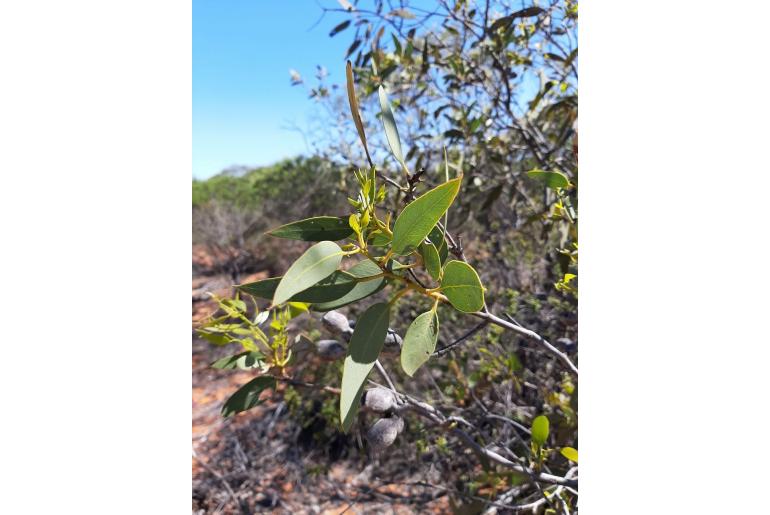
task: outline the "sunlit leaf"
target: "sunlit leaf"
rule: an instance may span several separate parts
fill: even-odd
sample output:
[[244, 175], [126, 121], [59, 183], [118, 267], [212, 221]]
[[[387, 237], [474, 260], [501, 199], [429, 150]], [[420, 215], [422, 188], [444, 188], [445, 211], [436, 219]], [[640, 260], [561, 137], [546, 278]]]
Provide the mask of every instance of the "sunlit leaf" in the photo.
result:
[[340, 415], [343, 431], [347, 432], [352, 424], [359, 409], [361, 396], [366, 379], [374, 364], [383, 346], [389, 323], [389, 305], [385, 303], [378, 303], [369, 307], [357, 321], [348, 349], [348, 354], [345, 360], [344, 365], [340, 402]]
[[569, 180], [563, 173], [554, 171], [547, 171], [537, 169], [527, 172], [527, 174], [530, 178], [542, 181], [550, 188], [554, 189], [561, 188], [565, 188], [570, 185]]
[[225, 345], [238, 341], [229, 335], [198, 330], [198, 335], [214, 345]]
[[541, 414], [532, 421], [531, 430], [531, 438], [534, 443], [541, 447], [545, 444], [549, 434], [549, 419]]
[[438, 337], [439, 325], [438, 315], [433, 311], [429, 311], [418, 316], [409, 327], [403, 340], [401, 354], [401, 364], [405, 373], [411, 377], [422, 364], [426, 362], [434, 351]]
[[273, 299], [273, 305], [277, 305], [287, 301], [294, 295], [306, 289], [334, 273], [340, 264], [344, 253], [337, 244], [330, 241], [322, 241], [312, 246], [298, 259], [294, 262], [278, 284]]
[[463, 312], [475, 312], [481, 310], [484, 304], [484, 290], [478, 275], [476, 271], [468, 264], [464, 262], [456, 260], [452, 260], [445, 265], [441, 282], [441, 291], [446, 296], [453, 307]]
[[393, 230], [392, 250], [397, 255], [406, 255], [415, 250], [431, 231], [438, 221], [454, 200], [459, 190], [462, 177], [458, 177], [431, 190], [416, 199], [406, 206], [397, 218]]
[[260, 376], [247, 383], [233, 394], [223, 405], [221, 413], [223, 417], [228, 417], [232, 415], [249, 409], [260, 404], [259, 396], [261, 392], [268, 388], [275, 388], [276, 381], [273, 377], [267, 376]]
[[382, 120], [388, 143], [393, 154], [397, 161], [403, 166], [404, 160], [398, 130], [395, 121], [392, 109], [385, 90], [381, 84], [378, 89], [379, 100], [382, 112]]
[[341, 240], [353, 234], [351, 227], [349, 226], [347, 217], [320, 216], [294, 222], [278, 227], [266, 233], [272, 236], [287, 239], [307, 241], [332, 241]]
[[307, 312], [309, 307], [309, 304], [305, 302], [288, 302], [289, 312], [290, 318], [295, 318], [300, 315]]
[[578, 451], [575, 449], [571, 447], [563, 447], [560, 452], [564, 457], [573, 462], [578, 463]]

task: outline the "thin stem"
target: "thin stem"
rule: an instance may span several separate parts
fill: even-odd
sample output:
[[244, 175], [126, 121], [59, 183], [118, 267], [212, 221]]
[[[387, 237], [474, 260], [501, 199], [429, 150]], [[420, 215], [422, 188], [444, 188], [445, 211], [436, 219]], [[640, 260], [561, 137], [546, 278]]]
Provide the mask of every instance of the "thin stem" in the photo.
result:
[[471, 315], [487, 320], [492, 323], [515, 332], [539, 344], [565, 364], [577, 377], [578, 375], [578, 369], [565, 353], [560, 351], [541, 336], [533, 331], [525, 328], [503, 319], [489, 312], [475, 312]]

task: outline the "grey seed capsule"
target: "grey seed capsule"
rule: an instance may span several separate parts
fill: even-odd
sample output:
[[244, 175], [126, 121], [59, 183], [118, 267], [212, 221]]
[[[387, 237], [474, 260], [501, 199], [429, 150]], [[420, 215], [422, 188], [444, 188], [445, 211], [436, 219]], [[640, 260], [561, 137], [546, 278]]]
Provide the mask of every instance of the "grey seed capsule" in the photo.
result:
[[372, 426], [367, 433], [367, 439], [374, 450], [380, 450], [392, 445], [398, 435], [404, 429], [404, 421], [399, 417], [391, 417], [377, 420]]
[[389, 329], [385, 339], [382, 351], [385, 355], [392, 356], [400, 355], [402, 339], [395, 331]]
[[383, 413], [393, 409], [396, 405], [396, 399], [392, 391], [386, 388], [376, 387], [365, 391], [363, 399], [363, 404], [366, 409], [379, 413]]
[[339, 312], [333, 310], [324, 314], [322, 318], [322, 322], [325, 328], [333, 334], [340, 335], [352, 333], [352, 330], [346, 316]]
[[317, 353], [323, 360], [334, 361], [345, 358], [347, 352], [346, 347], [335, 340], [320, 340], [315, 343], [317, 351]]

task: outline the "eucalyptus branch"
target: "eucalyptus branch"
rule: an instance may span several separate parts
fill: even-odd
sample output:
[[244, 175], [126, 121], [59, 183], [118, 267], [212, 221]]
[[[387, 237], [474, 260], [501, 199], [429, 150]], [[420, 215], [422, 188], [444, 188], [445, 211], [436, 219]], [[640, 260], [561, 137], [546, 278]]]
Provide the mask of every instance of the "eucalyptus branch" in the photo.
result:
[[[534, 331], [505, 320], [487, 311], [478, 311], [470, 314], [477, 317], [481, 318], [500, 327], [510, 330], [540, 345], [566, 365], [571, 372], [578, 376], [578, 369], [566, 354], [560, 351], [545, 339]], [[395, 278], [410, 283], [423, 294], [427, 293], [424, 287], [397, 275], [394, 275]], [[442, 227], [447, 238], [459, 251], [462, 255], [462, 248], [457, 244], [448, 231]], [[431, 296], [445, 302], [447, 301], [446, 297], [440, 294], [432, 293]], [[461, 259], [465, 261], [463, 254]]]

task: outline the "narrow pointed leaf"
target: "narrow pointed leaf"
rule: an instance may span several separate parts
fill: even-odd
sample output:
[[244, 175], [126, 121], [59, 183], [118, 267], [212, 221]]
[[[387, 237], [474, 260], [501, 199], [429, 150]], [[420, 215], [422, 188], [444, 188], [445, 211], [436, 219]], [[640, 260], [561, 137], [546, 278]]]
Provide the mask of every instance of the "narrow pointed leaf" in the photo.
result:
[[545, 183], [547, 187], [552, 189], [565, 188], [569, 186], [570, 184], [567, 176], [560, 172], [535, 169], [527, 172], [528, 176], [533, 179], [539, 180]]
[[[325, 311], [337, 308], [366, 297], [382, 289], [385, 285], [384, 278], [366, 279], [382, 272], [371, 260], [362, 261], [346, 271], [336, 271], [331, 275], [307, 289], [292, 296], [289, 301], [296, 302], [312, 303], [312, 309], [319, 311]], [[276, 277], [236, 286], [239, 290], [255, 297], [266, 299], [273, 299], [277, 286], [283, 277]]]
[[259, 376], [246, 384], [233, 394], [225, 403], [222, 408], [221, 414], [225, 418], [235, 414], [252, 408], [260, 403], [259, 397], [261, 392], [268, 388], [274, 388], [276, 383], [274, 378], [269, 376]]
[[334, 273], [340, 264], [344, 253], [338, 245], [330, 241], [322, 241], [312, 246], [298, 259], [294, 262], [278, 284], [273, 299], [273, 305], [283, 304], [296, 294], [310, 287]]
[[359, 136], [365, 151], [368, 160], [370, 164], [372, 163], [369, 153], [363, 126], [354, 87], [354, 81], [351, 62], [347, 60], [346, 70], [347, 92], [351, 114]]
[[481, 310], [484, 304], [484, 291], [481, 282], [477, 273], [470, 265], [462, 261], [452, 260], [445, 265], [441, 285], [441, 291], [446, 296], [453, 307], [463, 312], [475, 312]]
[[392, 109], [385, 90], [383, 86], [379, 86], [378, 93], [382, 114], [382, 120], [388, 143], [393, 154], [397, 161], [403, 165], [404, 161], [401, 144]]
[[431, 243], [427, 243], [423, 242], [420, 246], [420, 252], [426, 269], [433, 279], [437, 281], [440, 280], [442, 271], [440, 255], [435, 245]]
[[272, 300], [276, 289], [282, 278], [283, 277], [276, 277], [261, 280], [249, 283], [242, 284], [237, 286], [238, 290], [239, 290], [255, 297]]
[[344, 364], [340, 402], [340, 414], [343, 431], [347, 432], [355, 419], [360, 406], [360, 401], [366, 379], [381, 351], [387, 332], [389, 321], [389, 305], [385, 303], [379, 303], [371, 306], [367, 309], [357, 322], [348, 349], [348, 354], [345, 360]]
[[462, 177], [458, 177], [431, 190], [416, 199], [404, 208], [394, 224], [392, 250], [396, 255], [407, 255], [415, 250], [427, 236], [454, 200], [459, 190]]
[[547, 417], [540, 415], [533, 420], [531, 428], [531, 438], [533, 442], [542, 447], [545, 443], [549, 434], [549, 421]]
[[333, 37], [340, 32], [346, 29], [351, 24], [351, 20], [346, 20], [336, 26], [330, 31], [329, 36], [329, 37]]
[[[450, 181], [449, 176], [448, 156], [447, 153], [446, 146], [444, 146], [443, 149], [445, 165], [445, 180], [446, 182]], [[448, 225], [448, 209], [444, 215], [443, 226], [445, 232]], [[444, 241], [444, 233], [442, 230], [441, 236], [441, 240]], [[444, 259], [442, 259], [443, 264]]]
[[386, 282], [384, 277], [380, 277], [373, 279], [367, 279], [367, 278], [379, 275], [383, 272], [378, 266], [369, 260], [363, 260], [352, 267], [346, 272], [356, 279], [355, 284], [351, 290], [344, 295], [336, 299], [320, 303], [315, 303], [311, 306], [314, 311], [327, 311], [339, 308], [367, 297], [382, 290], [385, 286]]
[[403, 341], [401, 353], [401, 364], [404, 371], [409, 377], [413, 376], [417, 369], [428, 360], [435, 349], [438, 336], [439, 326], [438, 315], [433, 311], [429, 311], [418, 316], [412, 323], [408, 329]]
[[333, 241], [345, 239], [353, 234], [353, 231], [348, 224], [348, 217], [320, 216], [294, 222], [273, 229], [267, 233], [272, 236], [287, 239], [307, 241]]

